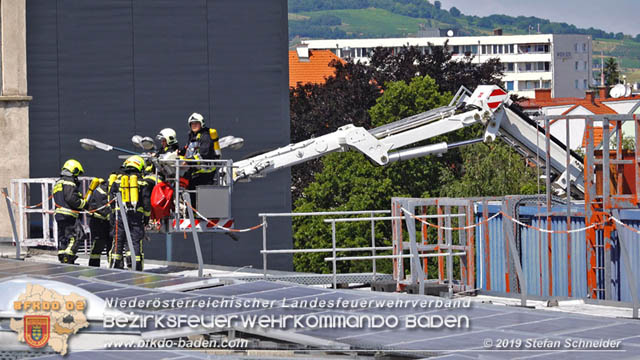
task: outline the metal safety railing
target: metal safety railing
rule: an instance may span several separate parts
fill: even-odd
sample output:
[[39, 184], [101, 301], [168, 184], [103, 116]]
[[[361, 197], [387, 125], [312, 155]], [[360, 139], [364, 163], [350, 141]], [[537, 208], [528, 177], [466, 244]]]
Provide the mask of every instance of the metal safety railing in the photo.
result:
[[[443, 253], [423, 253], [378, 255], [377, 251], [389, 251], [394, 250], [394, 246], [376, 246], [375, 222], [380, 221], [388, 221], [404, 219], [400, 216], [374, 216], [378, 214], [384, 215], [391, 214], [391, 210], [366, 210], [362, 211], [344, 211], [322, 212], [290, 213], [262, 213], [258, 215], [262, 218], [263, 228], [263, 248], [260, 252], [263, 256], [263, 277], [268, 280], [268, 255], [283, 254], [327, 253], [332, 255], [323, 260], [332, 263], [332, 270], [331, 274], [333, 287], [337, 287], [338, 278], [337, 267], [337, 261], [349, 261], [370, 260], [372, 264], [372, 272], [371, 277], [372, 281], [376, 281], [379, 274], [377, 270], [376, 260], [389, 259], [399, 260], [413, 257], [422, 258], [467, 255], [466, 252], [454, 252], [455, 246]], [[323, 220], [324, 223], [331, 224], [332, 239], [330, 248], [269, 249], [267, 237], [268, 219], [277, 217], [342, 216], [349, 216], [352, 215], [370, 215], [366, 217], [332, 218]], [[336, 223], [352, 223], [355, 222], [371, 222], [371, 241], [370, 246], [354, 247], [339, 247], [337, 238]], [[432, 218], [439, 218], [464, 216], [464, 214], [437, 214], [432, 215], [420, 215], [417, 217], [423, 219]], [[371, 252], [371, 255], [351, 256], [338, 256], [337, 252]]]

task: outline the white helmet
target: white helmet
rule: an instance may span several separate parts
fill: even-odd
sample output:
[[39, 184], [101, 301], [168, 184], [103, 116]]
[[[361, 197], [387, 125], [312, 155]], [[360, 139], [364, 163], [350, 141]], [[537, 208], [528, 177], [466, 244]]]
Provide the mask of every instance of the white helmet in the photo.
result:
[[172, 145], [177, 144], [176, 132], [173, 129], [169, 128], [164, 128], [166, 129], [162, 129], [157, 137], [159, 141], [160, 140], [164, 139], [167, 143], [167, 145]]
[[204, 127], [204, 118], [201, 114], [193, 112], [188, 119], [188, 123], [189, 125], [193, 122], [199, 122], [202, 127]]

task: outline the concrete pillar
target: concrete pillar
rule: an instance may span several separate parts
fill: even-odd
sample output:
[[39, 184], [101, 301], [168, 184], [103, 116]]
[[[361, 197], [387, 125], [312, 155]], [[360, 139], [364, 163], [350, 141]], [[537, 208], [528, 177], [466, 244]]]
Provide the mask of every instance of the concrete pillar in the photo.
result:
[[[0, 162], [0, 188], [10, 186], [10, 180], [14, 178], [24, 178], [29, 177], [29, 118], [28, 105], [31, 97], [27, 95], [26, 32], [26, 0], [0, 0], [0, 112], [0, 142], [3, 150]], [[5, 200], [0, 198], [0, 238], [8, 238], [12, 236]]]

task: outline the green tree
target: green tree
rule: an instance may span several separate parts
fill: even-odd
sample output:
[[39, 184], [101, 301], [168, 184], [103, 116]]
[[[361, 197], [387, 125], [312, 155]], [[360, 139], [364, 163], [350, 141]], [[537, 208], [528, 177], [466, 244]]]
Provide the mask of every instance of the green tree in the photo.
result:
[[442, 5], [441, 1], [436, 0], [434, 3], [435, 8], [439, 10], [440, 10]]
[[604, 69], [605, 77], [605, 83], [607, 86], [611, 86], [615, 85], [619, 83], [620, 75], [618, 64], [615, 58], [607, 58]]
[[[511, 194], [535, 194], [539, 191], [537, 184], [537, 176], [535, 168], [529, 167], [524, 159], [501, 140], [499, 139], [490, 143], [479, 143], [460, 149], [463, 161], [460, 171], [456, 172], [450, 167], [445, 167], [441, 175], [440, 182], [446, 184], [440, 192], [440, 196], [456, 197], [501, 196]], [[540, 191], [544, 192], [543, 187]]]
[[[435, 157], [427, 157], [396, 163], [383, 167], [374, 166], [360, 153], [351, 151], [346, 153], [333, 154], [322, 159], [323, 169], [315, 175], [315, 180], [305, 189], [302, 197], [296, 201], [295, 212], [342, 210], [364, 210], [389, 208], [391, 196], [427, 197], [437, 193], [439, 186], [438, 181], [443, 165], [440, 159]], [[437, 107], [446, 105], [451, 97], [450, 93], [440, 93], [434, 80], [426, 76], [412, 79], [409, 84], [403, 81], [388, 83], [383, 96], [379, 98], [369, 112], [373, 126], [379, 126]], [[296, 248], [326, 248], [331, 246], [331, 229], [320, 217], [302, 217], [294, 219], [294, 240]], [[370, 223], [365, 222], [338, 224], [336, 227], [339, 247], [361, 247], [371, 243]], [[295, 254], [294, 263], [296, 271], [330, 272], [330, 265], [322, 259], [328, 254]], [[370, 260], [360, 262], [338, 262], [339, 272], [357, 272], [370, 271]], [[377, 222], [375, 230], [378, 246], [391, 244], [389, 223]], [[388, 272], [392, 270], [390, 261], [378, 264], [378, 269]]]
[[461, 15], [461, 14], [460, 10], [455, 7], [452, 7], [449, 12], [452, 16], [457, 17]]

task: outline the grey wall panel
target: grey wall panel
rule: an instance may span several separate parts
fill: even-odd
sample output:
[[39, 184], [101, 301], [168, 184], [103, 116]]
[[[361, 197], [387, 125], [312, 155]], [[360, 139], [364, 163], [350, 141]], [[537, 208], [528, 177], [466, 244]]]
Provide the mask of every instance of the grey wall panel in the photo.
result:
[[[87, 152], [78, 147], [78, 139], [86, 137], [104, 141], [116, 146], [132, 148], [129, 138], [135, 133], [154, 136], [163, 127], [174, 127], [181, 143], [186, 141], [186, 118], [195, 110], [205, 116], [207, 124], [218, 129], [221, 136], [232, 134], [245, 138], [245, 147], [239, 151], [225, 151], [223, 157], [238, 160], [251, 153], [286, 145], [289, 141], [287, 30], [287, 3], [283, 0], [256, 1], [202, 0], [124, 0], [104, 1], [56, 0], [30, 0], [27, 4], [29, 93], [34, 96], [30, 111], [31, 131], [30, 159], [32, 176], [56, 176], [62, 163], [70, 156], [82, 161], [88, 175], [105, 176], [122, 162], [113, 153]], [[283, 171], [264, 179], [236, 186], [232, 210], [238, 227], [252, 226], [259, 222], [257, 215], [261, 211], [286, 212], [291, 210], [289, 171]], [[240, 239], [237, 243], [222, 235], [201, 235], [205, 263], [261, 267], [261, 231], [238, 235]], [[283, 248], [292, 246], [290, 221], [280, 221], [269, 228], [270, 248]], [[175, 233], [172, 254], [175, 261], [196, 261], [192, 241]], [[165, 259], [164, 235], [156, 235], [151, 243], [145, 243], [145, 257]], [[288, 269], [292, 267], [290, 255], [270, 258], [270, 268]]]
[[28, 84], [28, 92], [33, 98], [29, 105], [30, 119], [30, 174], [34, 177], [49, 176], [59, 170], [59, 122], [58, 93], [57, 29], [56, 22], [57, 15], [56, 2], [48, 0], [30, 0], [27, 4], [27, 44], [28, 60], [27, 64]]

